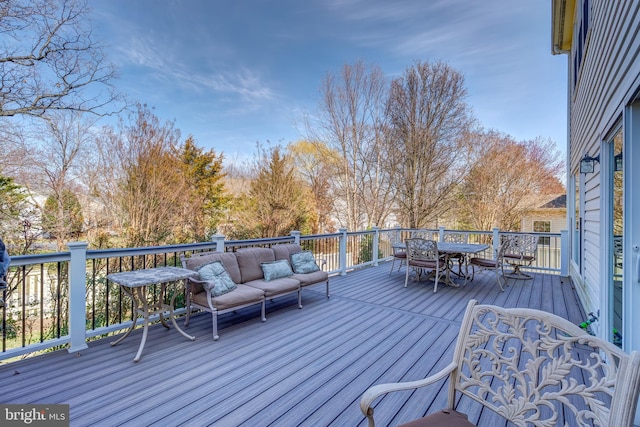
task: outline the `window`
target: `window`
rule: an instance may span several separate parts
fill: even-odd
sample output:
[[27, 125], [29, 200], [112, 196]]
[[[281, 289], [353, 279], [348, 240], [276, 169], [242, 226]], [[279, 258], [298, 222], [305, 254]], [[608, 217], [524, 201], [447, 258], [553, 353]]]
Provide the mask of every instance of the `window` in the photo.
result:
[[575, 218], [574, 216], [575, 226], [573, 237], [572, 253], [574, 262], [576, 263], [579, 273], [582, 274], [582, 224], [581, 205], [580, 182], [581, 174], [577, 173], [571, 178], [575, 189]]
[[551, 232], [551, 222], [549, 221], [534, 221], [533, 224], [533, 231], [536, 232]]
[[[540, 232], [547, 233], [551, 232], [551, 221], [533, 221], [533, 232]], [[539, 244], [546, 246], [550, 246], [550, 236], [540, 236], [539, 239]]]
[[580, 70], [586, 50], [590, 25], [589, 20], [590, 17], [589, 12], [589, 0], [583, 0], [582, 5], [582, 11], [579, 29], [575, 37], [576, 45], [573, 61], [573, 84], [574, 90], [577, 85]]

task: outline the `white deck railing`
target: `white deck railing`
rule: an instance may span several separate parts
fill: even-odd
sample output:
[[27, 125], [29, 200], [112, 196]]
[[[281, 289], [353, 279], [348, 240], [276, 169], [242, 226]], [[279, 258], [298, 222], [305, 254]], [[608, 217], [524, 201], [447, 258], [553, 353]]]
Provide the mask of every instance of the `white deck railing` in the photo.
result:
[[[0, 360], [10, 359], [31, 353], [65, 346], [70, 353], [86, 348], [88, 339], [113, 333], [129, 327], [133, 319], [131, 302], [116, 285], [106, 280], [106, 275], [113, 272], [168, 265], [180, 265], [179, 255], [204, 251], [234, 251], [241, 247], [262, 246], [294, 242], [313, 252], [317, 257], [326, 259], [328, 273], [345, 275], [349, 270], [376, 265], [380, 262], [391, 258], [393, 237], [399, 234], [405, 239], [415, 230], [407, 229], [374, 229], [366, 231], [352, 232], [342, 229], [337, 233], [304, 236], [296, 231], [285, 237], [236, 241], [226, 239], [221, 235], [215, 235], [210, 242], [176, 245], [117, 249], [89, 250], [86, 242], [69, 243], [69, 252], [18, 256], [13, 256], [9, 274], [10, 290], [5, 294], [6, 305], [1, 311], [2, 338]], [[533, 233], [542, 237], [535, 263], [528, 269], [532, 271], [568, 275], [568, 232], [555, 233]], [[490, 243], [490, 249], [483, 256], [491, 256], [502, 233], [498, 228], [490, 231], [467, 231], [469, 242]], [[428, 230], [436, 238], [443, 239], [444, 227]]]

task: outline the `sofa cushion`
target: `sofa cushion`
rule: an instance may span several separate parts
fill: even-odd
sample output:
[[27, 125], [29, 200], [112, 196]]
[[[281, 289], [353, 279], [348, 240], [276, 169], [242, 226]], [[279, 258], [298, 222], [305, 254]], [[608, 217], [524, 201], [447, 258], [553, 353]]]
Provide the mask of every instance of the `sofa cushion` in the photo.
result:
[[300, 286], [304, 287], [315, 283], [324, 282], [328, 281], [329, 276], [327, 272], [321, 270], [310, 273], [302, 274], [295, 274], [290, 277], [300, 281]]
[[263, 271], [264, 279], [265, 281], [269, 281], [281, 278], [293, 276], [293, 272], [289, 263], [285, 260], [277, 260], [279, 261], [265, 262], [261, 263], [261, 267]]
[[303, 274], [315, 272], [321, 270], [317, 264], [313, 255], [310, 251], [304, 251], [297, 253], [291, 254], [291, 266], [294, 272], [298, 274]]
[[201, 280], [205, 281], [202, 286], [210, 290], [213, 296], [219, 296], [229, 292], [235, 289], [236, 285], [233, 281], [224, 267], [221, 261], [216, 261], [199, 266], [196, 271], [199, 273]]
[[263, 291], [266, 298], [268, 298], [283, 294], [289, 293], [300, 289], [300, 282], [292, 277], [288, 277], [267, 281], [263, 279], [259, 279], [251, 281], [245, 283], [245, 285], [257, 288]]
[[221, 261], [225, 269], [234, 283], [241, 283], [241, 275], [239, 266], [235, 254], [231, 252], [207, 252], [205, 253], [194, 254], [190, 257], [185, 259], [185, 263], [184, 267], [188, 269], [195, 270], [200, 266], [206, 264], [216, 261]]
[[239, 249], [235, 254], [241, 274], [241, 283], [243, 283], [264, 278], [261, 266], [261, 262], [270, 262], [275, 261], [275, 257], [273, 251], [269, 248], [254, 247], [256, 248], [247, 248]]
[[292, 254], [298, 253], [302, 251], [302, 248], [297, 244], [278, 244], [271, 247], [274, 254], [276, 260], [285, 260], [289, 261]]
[[[211, 298], [211, 303], [217, 310], [222, 311], [227, 309], [249, 304], [260, 302], [264, 297], [264, 292], [258, 288], [238, 284], [235, 290], [220, 296]], [[204, 307], [208, 307], [207, 296], [206, 292], [202, 292], [192, 295], [192, 302]]]

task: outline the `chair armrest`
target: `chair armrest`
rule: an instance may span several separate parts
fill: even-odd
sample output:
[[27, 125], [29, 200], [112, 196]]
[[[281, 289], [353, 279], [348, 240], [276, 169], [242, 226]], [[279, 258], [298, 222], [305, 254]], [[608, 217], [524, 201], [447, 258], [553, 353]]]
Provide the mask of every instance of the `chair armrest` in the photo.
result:
[[374, 427], [375, 423], [373, 417], [374, 408], [371, 407], [372, 403], [379, 397], [390, 392], [414, 389], [432, 384], [443, 379], [452, 373], [457, 367], [457, 363], [451, 363], [433, 375], [421, 380], [406, 382], [381, 384], [375, 385], [366, 390], [363, 395], [360, 402], [360, 406], [362, 413], [369, 419], [369, 427]]
[[187, 286], [186, 287], [188, 292], [191, 292], [191, 289], [189, 285], [191, 283], [197, 284], [201, 284], [203, 288], [203, 290], [206, 294], [207, 296], [207, 300], [209, 308], [214, 312], [215, 308], [212, 303], [212, 300], [213, 296], [211, 290], [212, 289], [204, 284], [209, 283], [209, 281], [204, 280], [200, 280], [192, 278], [189, 278], [187, 282]]
[[191, 283], [203, 285], [203, 287], [206, 291], [207, 287], [205, 284], [207, 281], [195, 279], [196, 278], [188, 278], [187, 282], [186, 280], [186, 285], [185, 287], [188, 292], [191, 292], [191, 287], [190, 285]]

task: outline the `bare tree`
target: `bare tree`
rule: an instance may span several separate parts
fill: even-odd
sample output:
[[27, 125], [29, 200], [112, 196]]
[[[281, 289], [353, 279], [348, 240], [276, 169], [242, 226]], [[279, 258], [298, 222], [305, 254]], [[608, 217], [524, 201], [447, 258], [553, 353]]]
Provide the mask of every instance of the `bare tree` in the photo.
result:
[[323, 133], [315, 138], [325, 142], [330, 148], [339, 154], [339, 163], [333, 177], [333, 190], [337, 199], [335, 215], [343, 226], [356, 230], [376, 224], [387, 216], [392, 194], [382, 162], [383, 156], [381, 145], [383, 141], [384, 121], [384, 107], [387, 91], [387, 86], [383, 73], [379, 67], [365, 65], [361, 60], [352, 65], [344, 65], [339, 75], [327, 74], [321, 86], [322, 97], [320, 103], [319, 124]]
[[388, 173], [397, 193], [398, 217], [405, 226], [416, 228], [437, 225], [438, 217], [447, 211], [455, 189], [464, 176], [467, 164], [469, 135], [473, 120], [470, 110], [465, 101], [466, 95], [463, 76], [445, 63], [416, 62], [412, 67], [407, 68], [402, 77], [392, 80], [387, 109], [390, 136], [386, 156], [388, 160]]
[[493, 131], [476, 135], [475, 144], [478, 150], [476, 162], [460, 187], [458, 197], [458, 213], [462, 228], [486, 230], [496, 227], [506, 230], [520, 230], [520, 223], [523, 216], [532, 209], [539, 207], [544, 196], [564, 193], [565, 189], [557, 177], [563, 168], [561, 158], [555, 151], [555, 146], [551, 141], [540, 139], [521, 142], [517, 142], [509, 136]]
[[83, 0], [11, 0], [0, 3], [0, 32], [2, 39], [0, 46], [0, 117], [20, 115], [41, 117], [55, 110], [90, 112], [98, 114], [106, 113], [105, 107], [117, 98], [110, 83], [115, 75], [114, 67], [106, 61], [102, 46], [95, 41], [89, 24], [87, 3]]
[[289, 145], [288, 149], [291, 154], [297, 172], [309, 187], [316, 209], [318, 221], [317, 227], [313, 228], [311, 233], [332, 232], [336, 231], [331, 215], [334, 209], [334, 198], [331, 192], [331, 171], [336, 169], [339, 159], [335, 152], [329, 149], [325, 144], [319, 142], [299, 141]]
[[126, 246], [141, 246], [163, 244], [173, 242], [175, 231], [181, 229], [184, 221], [189, 220], [182, 215], [185, 199], [189, 194], [182, 170], [178, 151], [180, 134], [171, 122], [161, 124], [158, 118], [143, 106], [139, 106], [131, 124], [127, 126], [122, 123], [118, 132], [106, 127], [98, 142], [99, 166], [105, 174], [96, 178], [94, 185], [95, 192], [99, 194], [105, 206], [117, 223], [111, 225], [118, 231], [123, 230]]
[[[78, 238], [78, 223], [69, 221], [69, 202], [70, 194], [78, 201], [87, 191], [82, 179], [81, 169], [93, 146], [94, 135], [91, 131], [96, 119], [83, 117], [81, 113], [57, 111], [50, 113], [42, 128], [27, 138], [23, 150], [26, 161], [20, 175], [33, 194], [47, 196], [47, 218], [48, 230], [56, 239], [58, 249], [63, 250], [66, 243], [72, 238]], [[39, 208], [43, 211], [44, 205], [39, 203]]]

